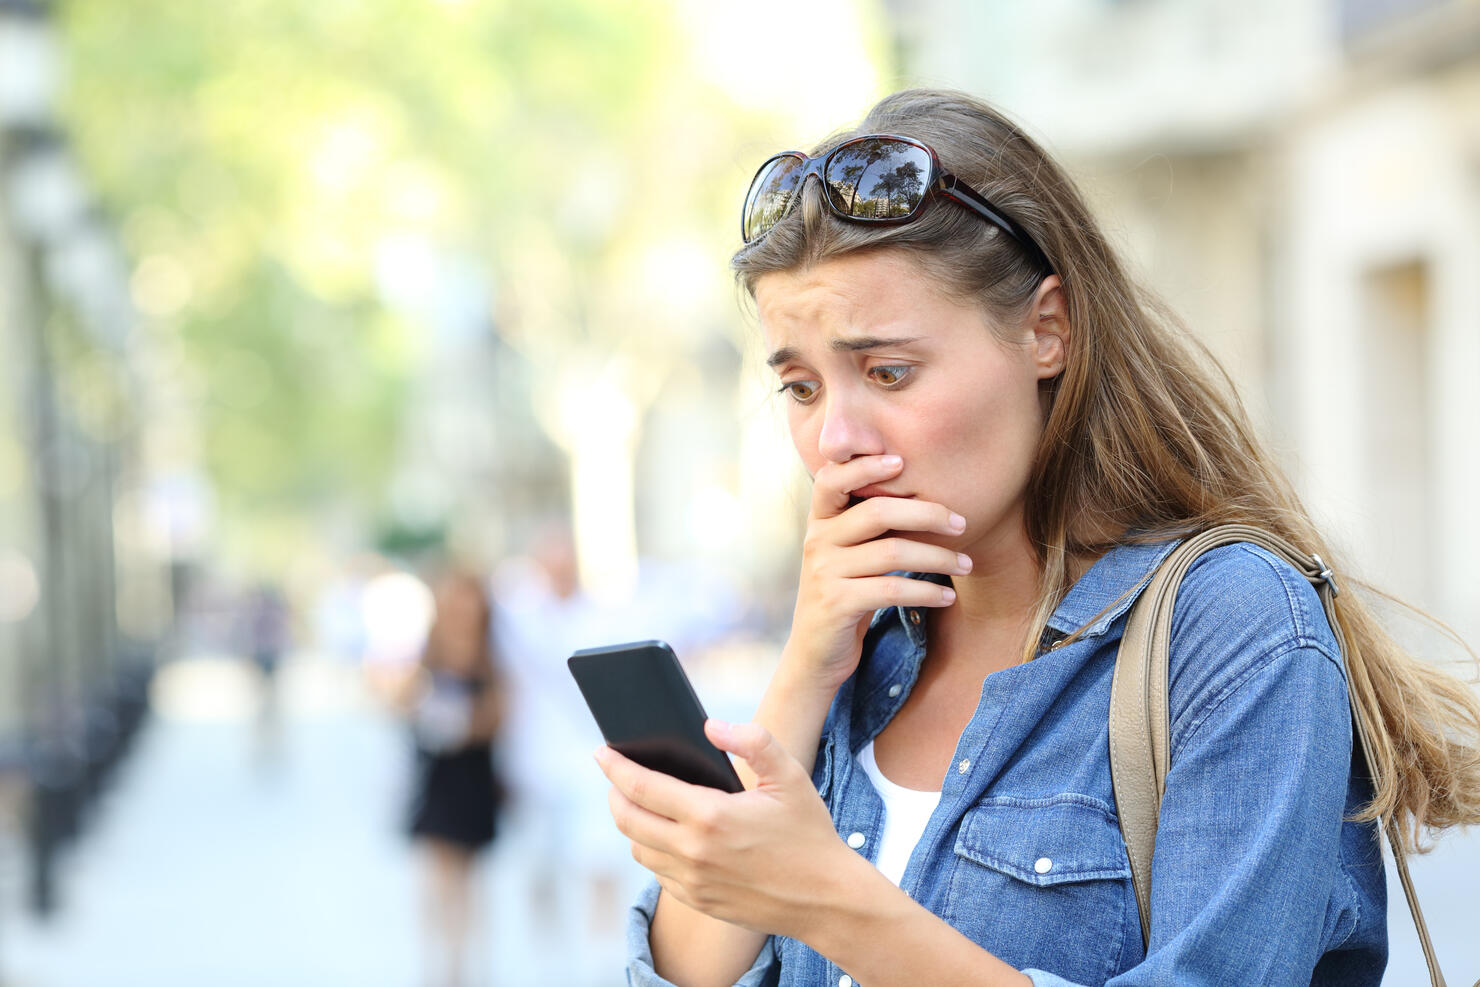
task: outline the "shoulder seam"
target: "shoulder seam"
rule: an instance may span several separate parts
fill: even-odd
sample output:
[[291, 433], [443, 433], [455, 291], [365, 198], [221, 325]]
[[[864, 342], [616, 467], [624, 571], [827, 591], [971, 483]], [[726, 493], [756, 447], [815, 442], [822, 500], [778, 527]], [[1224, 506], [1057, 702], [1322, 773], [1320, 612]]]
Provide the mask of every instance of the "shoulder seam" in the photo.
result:
[[1305, 652], [1313, 652], [1320, 655], [1335, 667], [1345, 686], [1345, 677], [1339, 659], [1333, 657], [1323, 643], [1291, 641], [1276, 646], [1259, 659], [1250, 663], [1247, 669], [1228, 683], [1206, 702], [1202, 704], [1196, 715], [1173, 744], [1169, 755], [1173, 763], [1201, 727], [1221, 705], [1234, 695], [1252, 678], [1282, 658]]
[[1297, 599], [1289, 580], [1290, 570], [1288, 566], [1280, 564], [1279, 560], [1258, 546], [1248, 542], [1239, 542], [1234, 545], [1246, 554], [1263, 562], [1275, 576], [1284, 592], [1292, 620], [1296, 628], [1296, 640], [1307, 640], [1311, 637], [1309, 616]]
[[[1292, 579], [1293, 570], [1258, 546], [1247, 542], [1237, 542], [1223, 547], [1237, 549], [1264, 564], [1277, 579], [1282, 590], [1293, 628], [1292, 632], [1269, 647], [1271, 655], [1283, 647], [1307, 647], [1317, 650], [1331, 658], [1345, 679], [1345, 669], [1339, 652], [1334, 651], [1318, 633], [1309, 610], [1297, 597], [1296, 591], [1304, 580], [1298, 582]], [[1323, 609], [1320, 613], [1321, 624], [1327, 623]]]

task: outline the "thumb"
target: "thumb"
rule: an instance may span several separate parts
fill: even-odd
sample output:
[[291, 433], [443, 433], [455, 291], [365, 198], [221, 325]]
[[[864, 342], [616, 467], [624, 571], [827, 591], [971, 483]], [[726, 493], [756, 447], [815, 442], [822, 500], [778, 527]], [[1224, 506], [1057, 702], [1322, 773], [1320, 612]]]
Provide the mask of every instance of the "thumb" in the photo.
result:
[[710, 718], [705, 725], [706, 734], [717, 748], [742, 758], [754, 773], [758, 784], [777, 782], [801, 770], [799, 764], [765, 728], [755, 723], [733, 724]]

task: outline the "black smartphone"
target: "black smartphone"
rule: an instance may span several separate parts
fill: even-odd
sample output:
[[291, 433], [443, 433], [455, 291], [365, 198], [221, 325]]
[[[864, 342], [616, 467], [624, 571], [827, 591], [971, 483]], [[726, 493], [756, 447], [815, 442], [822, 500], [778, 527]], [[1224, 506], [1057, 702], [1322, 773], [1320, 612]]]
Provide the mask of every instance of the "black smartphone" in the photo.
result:
[[706, 715], [673, 650], [665, 642], [653, 640], [578, 650], [570, 656], [567, 663], [608, 745], [633, 761], [691, 783], [705, 785], [734, 793], [744, 789], [727, 755], [712, 744], [702, 731]]

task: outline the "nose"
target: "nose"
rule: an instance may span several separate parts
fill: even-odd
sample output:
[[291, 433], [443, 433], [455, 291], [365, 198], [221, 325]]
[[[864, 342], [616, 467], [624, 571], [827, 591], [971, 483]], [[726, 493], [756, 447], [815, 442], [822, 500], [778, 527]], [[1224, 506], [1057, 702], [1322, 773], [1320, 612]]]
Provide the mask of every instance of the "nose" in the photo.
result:
[[818, 452], [831, 462], [842, 463], [861, 455], [882, 455], [885, 451], [882, 437], [870, 420], [865, 410], [854, 397], [834, 391], [829, 393], [824, 411], [822, 427], [818, 437]]

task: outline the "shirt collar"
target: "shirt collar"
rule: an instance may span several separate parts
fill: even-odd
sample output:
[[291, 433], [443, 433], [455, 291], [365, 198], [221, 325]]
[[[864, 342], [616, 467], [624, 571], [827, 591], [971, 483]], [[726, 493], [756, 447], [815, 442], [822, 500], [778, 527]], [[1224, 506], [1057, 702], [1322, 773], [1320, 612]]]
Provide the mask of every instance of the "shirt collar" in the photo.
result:
[[1080, 637], [1102, 636], [1114, 621], [1124, 614], [1135, 601], [1150, 576], [1175, 547], [1179, 539], [1158, 542], [1120, 544], [1102, 555], [1072, 587], [1047, 621], [1049, 627], [1066, 635], [1078, 632]]
[[[923, 649], [926, 644], [926, 623], [931, 608], [895, 606], [881, 609], [875, 612], [870, 623], [871, 630], [887, 620], [897, 621], [905, 632], [909, 641], [918, 649]], [[946, 586], [950, 585], [950, 578], [942, 574], [900, 571], [892, 574], [905, 576]]]

